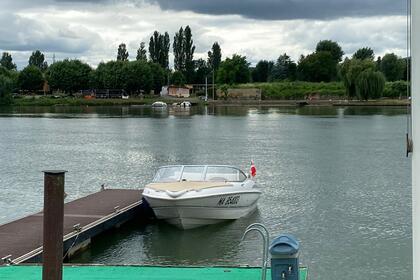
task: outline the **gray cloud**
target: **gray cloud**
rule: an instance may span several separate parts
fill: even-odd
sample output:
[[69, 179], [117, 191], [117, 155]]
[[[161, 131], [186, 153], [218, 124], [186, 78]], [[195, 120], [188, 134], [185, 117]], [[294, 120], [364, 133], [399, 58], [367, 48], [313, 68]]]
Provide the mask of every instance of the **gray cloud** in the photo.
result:
[[400, 15], [405, 13], [406, 9], [405, 1], [389, 0], [258, 0], [214, 0], [208, 1], [186, 0], [145, 0], [151, 3], [157, 3], [163, 10], [190, 11], [204, 14], [219, 15], [226, 15], [230, 14], [239, 15], [249, 18], [264, 20], [279, 20], [302, 19], [332, 19], [344, 17], [362, 17], [373, 16]]
[[[302, 54], [307, 54], [313, 51], [317, 42], [324, 39], [330, 39], [338, 42], [348, 56], [358, 48], [366, 46], [372, 47], [377, 55], [382, 55], [387, 52], [394, 52], [399, 55], [404, 55], [405, 37], [405, 24], [406, 20], [404, 16], [390, 16], [342, 17], [329, 20], [309, 19], [277, 20], [255, 20], [244, 14], [243, 9], [251, 11], [254, 19], [264, 8], [268, 9], [269, 0], [253, 1], [259, 4], [261, 9], [251, 10], [252, 4], [250, 0], [244, 0], [240, 3], [233, 0], [226, 5], [219, 5], [220, 13], [216, 13], [212, 7], [221, 1], [206, 3], [197, 0], [200, 13], [190, 12], [191, 6], [177, 11], [169, 6], [177, 6], [179, 1], [167, 2], [167, 8], [155, 4], [160, 0], [91, 0], [78, 2], [82, 0], [50, 0], [28, 1], [2, 0], [7, 4], [0, 14], [0, 51], [10, 51], [19, 68], [24, 67], [30, 54], [33, 50], [39, 49], [45, 53], [50, 63], [53, 55], [58, 59], [66, 58], [79, 58], [95, 66], [100, 62], [115, 59], [118, 44], [122, 42], [127, 44], [130, 55], [130, 59], [134, 59], [139, 43], [145, 40], [146, 46], [153, 31], [169, 32], [172, 44], [174, 34], [181, 26], [190, 25], [193, 32], [193, 39], [196, 46], [195, 58], [205, 58], [213, 42], [217, 41], [221, 44], [223, 58], [236, 53], [247, 56], [248, 60], [254, 64], [261, 59], [275, 59], [282, 53], [287, 52], [295, 61]], [[202, 13], [209, 11], [214, 14], [231, 13], [236, 15], [213, 16]], [[303, 8], [303, 0], [288, 0], [296, 5], [300, 4]], [[349, 4], [347, 0], [341, 0], [343, 11]], [[279, 3], [272, 5], [271, 10], [278, 9]], [[376, 4], [387, 3], [387, 0], [377, 0]], [[335, 1], [340, 0], [335, 0], [330, 6], [338, 7]], [[233, 7], [231, 3], [237, 3], [238, 7]], [[374, 0], [366, 0], [367, 5]], [[319, 3], [323, 0], [311, 0]], [[189, 1], [181, 1], [185, 5]], [[353, 0], [358, 3], [362, 0]]]
[[37, 49], [44, 51], [51, 52], [76, 53], [82, 53], [89, 49], [90, 44], [97, 36], [85, 30], [81, 29], [74, 30], [66, 26], [54, 27], [44, 24], [34, 19], [22, 17], [18, 15], [10, 14], [0, 14], [0, 49], [19, 51], [31, 51]]

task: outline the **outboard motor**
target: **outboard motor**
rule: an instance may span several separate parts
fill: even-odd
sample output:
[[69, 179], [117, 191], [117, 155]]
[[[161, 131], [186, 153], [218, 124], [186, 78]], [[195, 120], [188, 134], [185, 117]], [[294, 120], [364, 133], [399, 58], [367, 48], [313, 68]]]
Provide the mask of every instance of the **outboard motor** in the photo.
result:
[[284, 234], [279, 236], [272, 241], [269, 249], [271, 256], [271, 280], [299, 280], [299, 262], [298, 258], [299, 252], [299, 242], [292, 235]]

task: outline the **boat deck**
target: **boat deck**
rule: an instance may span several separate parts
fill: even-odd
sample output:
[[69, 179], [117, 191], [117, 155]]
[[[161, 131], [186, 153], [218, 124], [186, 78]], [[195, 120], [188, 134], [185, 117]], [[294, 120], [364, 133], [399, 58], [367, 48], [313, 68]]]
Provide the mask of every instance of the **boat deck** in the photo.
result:
[[[63, 280], [97, 280], [101, 279], [114, 280], [137, 280], [141, 279], [154, 280], [194, 280], [198, 279], [203, 280], [212, 280], [216, 279], [225, 280], [251, 280], [260, 279], [261, 272], [260, 268], [200, 267], [160, 267], [138, 266], [65, 266], [63, 272]], [[42, 278], [42, 266], [8, 266], [6, 267], [0, 267], [0, 279], [5, 280], [38, 280]], [[306, 280], [308, 272], [307, 268], [301, 267], [299, 280]], [[267, 270], [267, 279], [271, 279], [270, 270]]]

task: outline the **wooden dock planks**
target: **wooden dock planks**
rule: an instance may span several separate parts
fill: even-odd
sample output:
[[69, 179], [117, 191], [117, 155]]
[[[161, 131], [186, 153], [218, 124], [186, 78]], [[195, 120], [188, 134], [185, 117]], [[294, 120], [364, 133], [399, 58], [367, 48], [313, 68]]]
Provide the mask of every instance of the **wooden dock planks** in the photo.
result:
[[[84, 238], [90, 238], [100, 233], [109, 228], [123, 223], [132, 218], [133, 213], [139, 213], [132, 210], [140, 206], [142, 190], [114, 189], [107, 189], [67, 203], [65, 204], [64, 213], [64, 236], [71, 235], [74, 230], [74, 225], [79, 224], [83, 228], [89, 228], [90, 231], [84, 233]], [[0, 226], [0, 258], [11, 255], [10, 260], [26, 261], [27, 259], [20, 259], [18, 258], [32, 251], [42, 247], [43, 225], [43, 214], [40, 212]], [[95, 226], [97, 228], [92, 230]], [[82, 239], [77, 241], [83, 241]]]

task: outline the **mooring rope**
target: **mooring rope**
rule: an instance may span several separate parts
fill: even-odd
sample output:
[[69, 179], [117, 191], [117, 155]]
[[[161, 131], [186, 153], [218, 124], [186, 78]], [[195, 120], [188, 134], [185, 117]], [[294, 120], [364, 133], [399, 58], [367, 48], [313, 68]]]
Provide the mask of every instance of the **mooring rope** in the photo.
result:
[[71, 249], [72, 249], [76, 242], [82, 230], [81, 229], [77, 229], [78, 233], [73, 242], [66, 252], [63, 257], [63, 260], [65, 260], [65, 259], [69, 253]]

